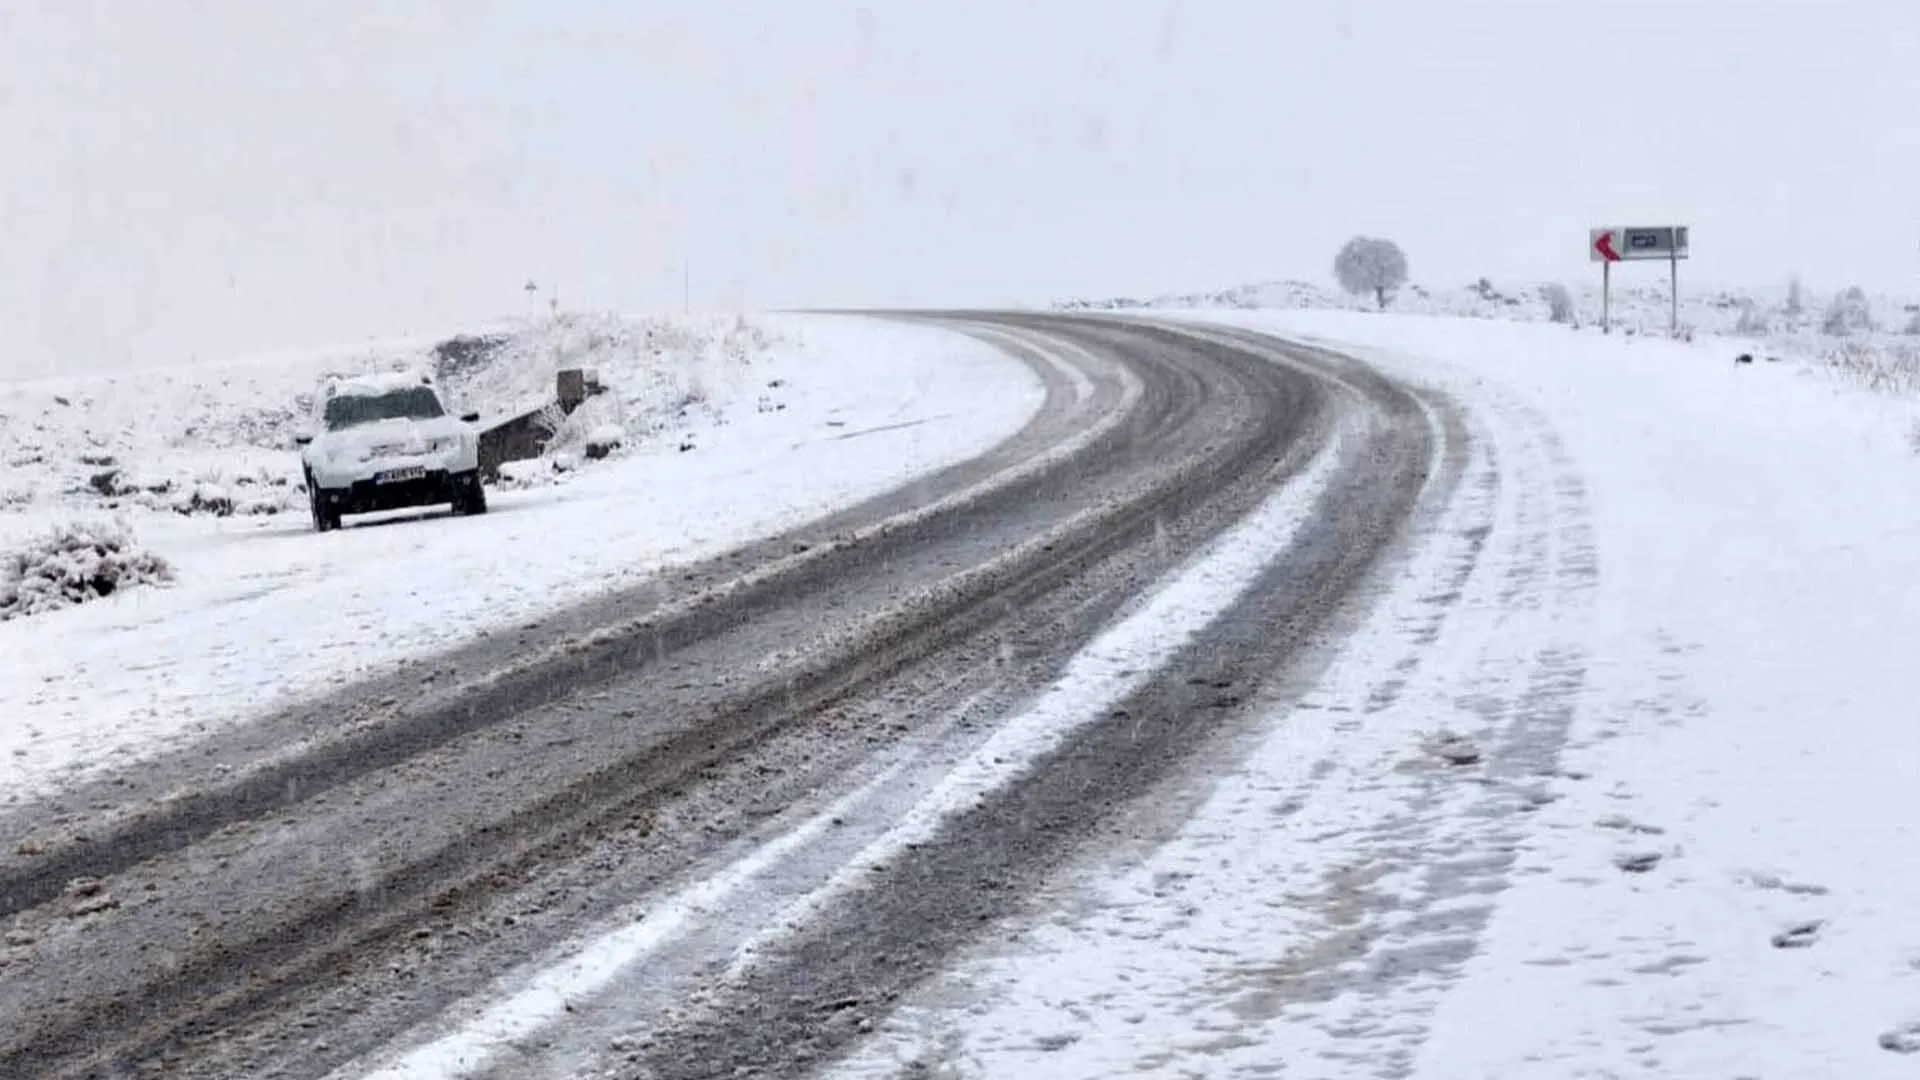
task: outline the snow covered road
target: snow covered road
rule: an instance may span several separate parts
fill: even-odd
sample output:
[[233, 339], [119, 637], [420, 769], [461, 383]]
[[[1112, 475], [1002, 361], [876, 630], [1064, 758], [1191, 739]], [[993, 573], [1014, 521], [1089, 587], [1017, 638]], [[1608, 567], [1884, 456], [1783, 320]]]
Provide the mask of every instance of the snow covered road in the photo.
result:
[[[1919, 876], [1902, 869], [1920, 814], [1916, 725], [1920, 496], [1913, 410], [1775, 365], [1736, 365], [1710, 348], [1479, 321], [1296, 312], [1117, 320], [1001, 315], [947, 324], [1026, 362], [1039, 410], [997, 450], [811, 527], [697, 562], [611, 606], [588, 603], [339, 692], [340, 711], [251, 724], [167, 759], [171, 785], [133, 768], [1, 820], [0, 893], [9, 918], [0, 985], [0, 1065], [57, 1077], [163, 1061], [177, 1077], [905, 1077], [1108, 1076], [1525, 1077], [1904, 1075], [1920, 1046]], [[442, 522], [360, 530], [445, 533]]]
[[1266, 721], [1164, 845], [1092, 858], [1054, 884], [1055, 905], [925, 989], [833, 1075], [1471, 1077], [1908, 1076], [1920, 997], [1920, 877], [1905, 868], [1920, 817], [1920, 668], [1910, 654], [1920, 635], [1920, 469], [1908, 441], [1913, 411], [1779, 367], [1739, 367], [1712, 349], [1479, 321], [1292, 312], [1231, 320], [1326, 342], [1463, 403], [1469, 422], [1468, 482], [1380, 591], [1372, 613], [1318, 679], [1270, 703]]
[[[1234, 344], [1109, 321], [1006, 315], [944, 321], [1024, 361], [1045, 394], [1033, 421], [988, 453], [834, 516], [353, 686], [28, 805], [0, 819], [0, 901], [9, 925], [0, 996], [0, 1072], [77, 1076], [162, 1062], [174, 1077], [355, 1075], [410, 1045], [466, 1047], [423, 1075], [574, 1075], [602, 1064], [613, 1032], [654, 1029], [653, 1061], [673, 1073], [816, 1059], [856, 1034], [889, 995], [820, 1011], [853, 991], [912, 984], [985, 924], [979, 902], [1044, 870], [1127, 800], [1177, 771], [1366, 573], [1420, 491], [1433, 436], [1427, 408], [1371, 374], [1329, 358], [1269, 359]], [[742, 988], [755, 1008], [679, 1015], [674, 1006]], [[716, 980], [714, 963], [746, 948], [753, 961]], [[906, 961], [886, 944], [898, 936], [922, 943]], [[827, 948], [825, 968], [795, 955]], [[892, 887], [898, 874], [939, 887]], [[1067, 688], [1031, 705], [1058, 678]]]

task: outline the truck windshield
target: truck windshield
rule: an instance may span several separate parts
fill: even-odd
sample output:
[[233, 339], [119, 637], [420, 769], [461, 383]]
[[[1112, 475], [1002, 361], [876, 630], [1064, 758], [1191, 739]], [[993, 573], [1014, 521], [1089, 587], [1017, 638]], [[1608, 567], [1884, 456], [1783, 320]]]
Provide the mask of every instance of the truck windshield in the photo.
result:
[[343, 395], [332, 398], [325, 404], [324, 419], [328, 430], [339, 430], [366, 423], [390, 419], [429, 419], [444, 416], [444, 411], [435, 393], [429, 387], [421, 386], [402, 389], [378, 395]]

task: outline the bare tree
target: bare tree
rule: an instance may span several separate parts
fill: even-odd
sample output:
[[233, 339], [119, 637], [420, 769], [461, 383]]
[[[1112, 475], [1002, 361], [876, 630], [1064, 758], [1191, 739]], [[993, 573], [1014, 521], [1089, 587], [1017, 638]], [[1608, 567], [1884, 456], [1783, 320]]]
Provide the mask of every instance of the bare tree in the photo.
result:
[[1742, 304], [1740, 316], [1734, 328], [1734, 333], [1741, 336], [1760, 337], [1765, 336], [1770, 330], [1768, 318], [1753, 302], [1749, 301]]
[[1343, 289], [1356, 296], [1372, 295], [1381, 309], [1386, 307], [1390, 293], [1408, 280], [1408, 267], [1405, 255], [1393, 241], [1356, 236], [1342, 248], [1335, 260], [1334, 271], [1337, 280]]
[[1541, 294], [1549, 309], [1550, 320], [1554, 323], [1572, 325], [1576, 322], [1574, 302], [1568, 289], [1560, 283], [1549, 283], [1541, 287]]
[[1857, 331], [1872, 331], [1875, 327], [1869, 299], [1860, 287], [1854, 286], [1835, 297], [1826, 314], [1823, 323], [1823, 332], [1833, 336], [1844, 336]]
[[1805, 310], [1804, 288], [1801, 279], [1796, 275], [1790, 279], [1785, 308], [1785, 312], [1790, 316], [1796, 317], [1802, 314]]

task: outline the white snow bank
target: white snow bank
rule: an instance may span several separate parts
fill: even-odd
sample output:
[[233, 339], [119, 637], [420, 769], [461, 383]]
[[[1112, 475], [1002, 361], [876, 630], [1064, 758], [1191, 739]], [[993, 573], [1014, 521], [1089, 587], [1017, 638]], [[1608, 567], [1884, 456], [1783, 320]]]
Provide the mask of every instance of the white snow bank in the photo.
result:
[[1437, 384], [1469, 407], [1482, 451], [1438, 536], [1387, 584], [1379, 607], [1330, 672], [1219, 783], [1172, 843], [1135, 861], [1089, 865], [1062, 886], [1072, 905], [967, 960], [898, 1015], [839, 1075], [894, 1076], [908, 1060], [930, 1075], [1087, 1077], [1251, 1074], [1281, 1068], [1317, 1077], [1411, 1077], [1908, 1076], [1920, 1018], [1920, 874], [1905, 857], [1920, 826], [1919, 664], [1920, 462], [1906, 443], [1911, 407], [1836, 385], [1790, 365], [1734, 365], [1720, 349], [1488, 321], [1305, 312], [1239, 318], [1350, 345], [1392, 371]]
[[[1039, 384], [1023, 366], [970, 339], [913, 326], [798, 316], [762, 319], [768, 351], [704, 358], [709, 405], [684, 423], [699, 445], [684, 453], [678, 440], [651, 440], [550, 486], [494, 493], [487, 516], [453, 519], [442, 510], [349, 518], [345, 531], [315, 536], [302, 516], [205, 518], [153, 515], [137, 524], [144, 541], [176, 566], [177, 584], [0, 625], [0, 782], [8, 799], [25, 799], [70, 776], [198, 736], [268, 707], [646, 577], [665, 565], [699, 558], [905, 483], [928, 470], [982, 452], [1022, 425], [1042, 400]], [[0, 514], [0, 542], [45, 520], [37, 513]], [[774, 382], [783, 408], [763, 411], [758, 404]]]
[[[1717, 350], [1651, 342], [1630, 344], [1468, 324], [1305, 316], [1281, 324], [1393, 350], [1405, 371], [1450, 361], [1452, 371], [1432, 373], [1469, 393], [1480, 378], [1514, 390], [1563, 434], [1573, 473], [1590, 487], [1600, 573], [1587, 685], [1564, 766], [1589, 778], [1555, 785], [1560, 800], [1540, 812], [1478, 952], [1437, 1011], [1420, 1058], [1424, 1076], [1661, 1074], [1665, 1075], [1906, 1076], [1914, 1063], [1882, 1047], [1882, 1038], [1919, 1020], [1920, 872], [1896, 853], [1912, 850], [1920, 814], [1920, 729], [1913, 712], [1920, 695], [1920, 605], [1920, 463], [1908, 443], [1913, 407], [1835, 388], [1780, 368], [1733, 366]], [[1469, 1017], [1505, 1016], [1497, 1038], [1469, 1032]], [[1802, 949], [1781, 935], [1816, 920], [1823, 927]], [[1644, 874], [1622, 870], [1647, 853], [1664, 857]]]

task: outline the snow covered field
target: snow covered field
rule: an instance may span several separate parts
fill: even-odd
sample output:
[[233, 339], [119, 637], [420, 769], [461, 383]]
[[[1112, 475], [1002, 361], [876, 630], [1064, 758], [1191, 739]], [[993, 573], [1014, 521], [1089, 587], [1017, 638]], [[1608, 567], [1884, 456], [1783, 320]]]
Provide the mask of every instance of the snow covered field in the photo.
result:
[[[1022, 425], [1040, 404], [1040, 385], [1017, 364], [985, 345], [931, 329], [848, 319], [766, 316], [722, 326], [657, 319], [642, 325], [637, 349], [608, 322], [570, 329], [605, 344], [596, 361], [613, 392], [605, 406], [637, 436], [624, 453], [547, 483], [494, 492], [488, 516], [453, 519], [443, 509], [349, 518], [345, 532], [315, 536], [303, 510], [262, 516], [185, 514], [131, 500], [118, 508], [143, 546], [172, 562], [175, 584], [131, 590], [86, 605], [0, 623], [0, 792], [17, 801], [79, 774], [197, 736], [249, 713], [454, 643], [490, 625], [511, 625], [592, 594], [806, 520], [987, 448]], [[178, 438], [198, 418], [269, 415], [284, 426], [292, 403], [337, 357], [249, 369], [196, 369], [0, 387], [15, 452], [41, 459], [7, 472], [26, 494], [0, 515], [0, 543], [19, 540], [72, 515], [105, 516], [98, 495], [76, 481], [88, 446], [169, 476], [242, 463], [272, 475], [297, 474], [297, 456], [232, 436], [215, 444]], [[464, 391], [506, 401], [551, 376], [519, 377], [498, 372]], [[552, 476], [549, 461], [522, 472]]]
[[1910, 1076], [1920, 1038], [1920, 877], [1907, 856], [1920, 838], [1919, 696], [1920, 462], [1909, 443], [1914, 406], [1813, 376], [1799, 365], [1733, 365], [1721, 349], [1493, 321], [1315, 312], [1206, 314], [1339, 343], [1407, 378], [1441, 387], [1469, 408], [1477, 444], [1461, 492], [1431, 541], [1385, 587], [1352, 645], [1300, 700], [1275, 703], [1270, 722], [1169, 845], [1081, 868], [1061, 883], [1055, 915], [976, 955], [893, 1017], [838, 1075], [1018, 1076], [1603, 1077]]
[[[1761, 291], [1702, 289], [1688, 282], [1683, 268], [1679, 315], [1681, 338], [1717, 348], [1727, 358], [1747, 353], [1760, 361], [1788, 361], [1823, 372], [1845, 382], [1893, 394], [1920, 395], [1920, 303], [1911, 297], [1846, 290], [1782, 289]], [[1411, 284], [1395, 293], [1389, 309], [1394, 314], [1544, 323], [1553, 316], [1546, 289], [1565, 288], [1570, 321], [1586, 328], [1600, 323], [1603, 305], [1600, 286], [1589, 277], [1567, 287], [1481, 280], [1463, 286], [1441, 287]], [[1223, 290], [1139, 299], [1123, 298], [1066, 303], [1061, 308], [1098, 310], [1371, 311], [1374, 302], [1310, 282], [1291, 280], [1251, 284]], [[1616, 278], [1610, 314], [1614, 331], [1625, 336], [1670, 337], [1671, 301], [1663, 267], [1657, 264], [1621, 272]]]

